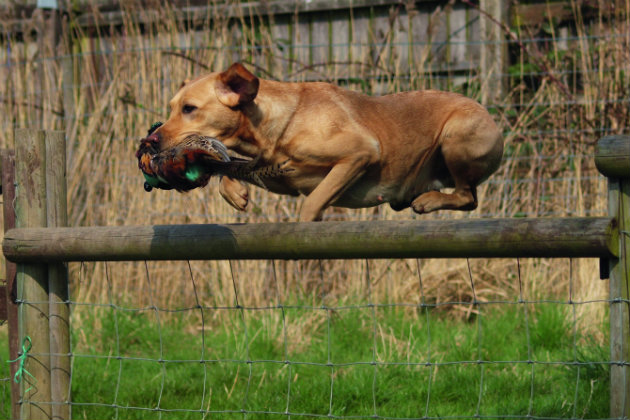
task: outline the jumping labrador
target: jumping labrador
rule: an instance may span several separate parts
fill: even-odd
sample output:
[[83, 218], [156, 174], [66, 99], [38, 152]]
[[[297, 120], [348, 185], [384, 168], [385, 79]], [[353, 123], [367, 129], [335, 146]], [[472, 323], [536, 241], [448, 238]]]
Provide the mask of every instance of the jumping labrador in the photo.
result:
[[[192, 134], [214, 137], [239, 154], [259, 159], [260, 165], [282, 165], [289, 169], [282, 176], [265, 180], [266, 188], [274, 193], [306, 196], [298, 218], [303, 221], [321, 220], [323, 211], [331, 205], [354, 208], [369, 207], [388, 202], [395, 211], [410, 207], [417, 213], [426, 213], [442, 209], [472, 210], [477, 207], [476, 187], [497, 169], [502, 159], [503, 145], [501, 133], [486, 109], [474, 100], [455, 93], [431, 90], [417, 91], [374, 97], [351, 91], [324, 82], [288, 83], [259, 79], [237, 62], [223, 72], [211, 73], [185, 83], [170, 102], [171, 113], [167, 121], [148, 138], [161, 150], [172, 148]], [[224, 176], [220, 184], [220, 193], [237, 210], [246, 210], [248, 202], [248, 185]], [[455, 188], [451, 193], [439, 192], [443, 188]]]

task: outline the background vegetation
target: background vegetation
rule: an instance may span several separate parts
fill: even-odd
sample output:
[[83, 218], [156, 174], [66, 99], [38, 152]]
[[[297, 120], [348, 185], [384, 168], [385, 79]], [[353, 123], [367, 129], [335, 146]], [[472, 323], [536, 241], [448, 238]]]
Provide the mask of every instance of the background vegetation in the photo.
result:
[[[71, 264], [74, 345], [75, 365], [73, 394], [76, 402], [114, 404], [127, 405], [154, 408], [162, 393], [148, 395], [144, 389], [175, 389], [159, 406], [216, 410], [255, 410], [284, 412], [289, 385], [298, 404], [289, 411], [316, 414], [371, 415], [376, 401], [378, 415], [407, 416], [467, 415], [477, 413], [605, 417], [606, 369], [600, 365], [559, 365], [559, 361], [607, 361], [605, 328], [607, 283], [598, 281], [597, 260], [505, 260], [304, 261]], [[166, 118], [167, 102], [185, 78], [241, 60], [260, 76], [282, 80], [326, 80], [372, 94], [415, 88], [446, 88], [480, 100], [485, 77], [476, 66], [452, 68], [431, 42], [418, 45], [426, 53], [410, 56], [412, 72], [398, 65], [395, 48], [381, 48], [375, 61], [375, 43], [350, 39], [354, 58], [345, 62], [299, 54], [294, 40], [274, 36], [274, 19], [250, 14], [245, 6], [236, 18], [196, 15], [192, 22], [180, 19], [176, 8], [121, 1], [122, 23], [86, 30], [78, 23], [82, 13], [95, 5], [68, 14], [61, 39], [72, 49], [64, 53], [37, 42], [37, 15], [32, 20], [32, 28], [17, 35], [4, 20], [0, 74], [0, 145], [11, 148], [14, 128], [38, 126], [68, 131], [69, 220], [72, 225], [110, 225], [294, 221], [302, 200], [276, 196], [254, 188], [249, 213], [236, 213], [217, 195], [216, 184], [185, 194], [161, 191], [145, 194], [133, 154], [138, 140], [153, 122]], [[480, 190], [480, 208], [469, 214], [441, 212], [421, 218], [486, 217], [526, 217], [604, 215], [606, 211], [606, 181], [597, 174], [592, 157], [595, 143], [601, 135], [629, 133], [630, 5], [619, 1], [595, 6], [574, 0], [563, 2], [563, 20], [551, 11], [527, 26], [516, 20], [503, 23], [507, 62], [503, 96], [486, 103], [505, 133], [505, 164]], [[441, 365], [373, 365], [326, 366], [331, 345], [348, 362], [491, 360], [538, 360], [541, 364]], [[415, 219], [411, 211], [396, 213], [384, 206], [361, 210], [331, 209], [325, 217], [340, 220]], [[434, 7], [426, 32], [430, 41], [454, 2]], [[383, 46], [393, 43], [405, 15], [392, 13], [390, 29], [378, 33]], [[75, 414], [110, 417], [113, 407], [76, 406]], [[161, 358], [189, 360], [204, 358], [224, 360], [201, 368], [196, 363], [162, 364]], [[68, 93], [62, 72], [73, 69], [72, 114], [64, 105]], [[248, 364], [247, 360], [285, 360], [287, 353], [298, 365]], [[572, 393], [541, 402], [546, 388]], [[186, 386], [204, 386], [192, 400], [181, 400], [190, 393]], [[403, 402], [420, 400], [422, 410], [412, 412]], [[337, 380], [332, 404], [328, 401], [330, 377]], [[290, 385], [303, 376], [310, 378], [308, 388]], [[124, 412], [119, 417], [154, 415], [143, 411]], [[486, 398], [497, 400], [488, 410], [478, 402]], [[447, 386], [467, 377], [466, 387]], [[517, 305], [474, 305], [480, 301]], [[424, 407], [429, 383], [432, 403]], [[118, 361], [117, 356], [151, 359]], [[302, 309], [278, 311], [278, 305]], [[371, 303], [382, 304], [373, 316]], [[295, 22], [309, 19], [296, 12]], [[426, 330], [431, 319], [431, 346]]]

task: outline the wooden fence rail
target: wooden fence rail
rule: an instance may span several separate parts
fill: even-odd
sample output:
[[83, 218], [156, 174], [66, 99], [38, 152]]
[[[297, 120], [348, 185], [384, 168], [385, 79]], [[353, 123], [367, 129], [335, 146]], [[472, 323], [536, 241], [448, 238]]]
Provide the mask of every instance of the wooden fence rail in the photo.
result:
[[[288, 223], [65, 228], [64, 206], [58, 201], [64, 194], [65, 162], [62, 158], [64, 147], [57, 143], [64, 135], [22, 129], [16, 133], [18, 147], [16, 155], [16, 228], [5, 232], [3, 251], [9, 260], [17, 262], [20, 343], [27, 336], [32, 338], [33, 347], [25, 363], [25, 368], [36, 377], [37, 389], [22, 384], [19, 395], [13, 395], [14, 406], [20, 406], [20, 419], [70, 418], [69, 312], [67, 306], [67, 282], [61, 262], [100, 260], [250, 259], [370, 258], [521, 257], [599, 257], [607, 264], [605, 272], [610, 277], [610, 303], [611, 381], [610, 390], [611, 418], [627, 418], [630, 413], [630, 201], [630, 136], [605, 137], [599, 141], [595, 159], [597, 167], [609, 180], [609, 217], [541, 219], [481, 219], [475, 220]], [[4, 200], [5, 209], [14, 203]]]
[[14, 229], [5, 233], [3, 251], [8, 260], [23, 263], [71, 261], [189, 260], [246, 259], [337, 259], [370, 258], [555, 257], [615, 257], [618, 253], [618, 235], [613, 218], [501, 219], [406, 221], [275, 223], [208, 225], [168, 225], [144, 226]]

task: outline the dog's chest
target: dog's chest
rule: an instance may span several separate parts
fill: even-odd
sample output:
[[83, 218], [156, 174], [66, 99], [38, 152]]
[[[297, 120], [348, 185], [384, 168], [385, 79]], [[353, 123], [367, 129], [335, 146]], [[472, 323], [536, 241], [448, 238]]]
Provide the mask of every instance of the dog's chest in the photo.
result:
[[[280, 194], [299, 195], [309, 195], [323, 182], [331, 168], [317, 165], [312, 165], [290, 159], [281, 166], [290, 169], [284, 175], [265, 180], [265, 185], [269, 191]], [[388, 202], [397, 197], [399, 187], [394, 185], [382, 185], [376, 180], [380, 177], [371, 176], [370, 172], [354, 183], [341, 194], [332, 204], [345, 207], [354, 208], [370, 207]]]
[[351, 186], [336, 200], [331, 204], [338, 206], [352, 208], [359, 208], [375, 206], [392, 201], [397, 195], [399, 189], [393, 186], [382, 185], [364, 177]]

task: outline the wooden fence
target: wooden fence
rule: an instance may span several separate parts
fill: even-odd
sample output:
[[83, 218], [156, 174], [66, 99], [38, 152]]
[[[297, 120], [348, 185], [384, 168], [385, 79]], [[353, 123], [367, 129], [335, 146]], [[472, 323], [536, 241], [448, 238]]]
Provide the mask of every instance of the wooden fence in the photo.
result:
[[[22, 0], [0, 7], [0, 36], [10, 36], [34, 44], [37, 58], [48, 59], [62, 55], [63, 89], [70, 91], [74, 88], [76, 77], [69, 58], [76, 53], [80, 40], [115, 32], [130, 19], [149, 32], [158, 27], [165, 14], [197, 32], [195, 43], [219, 50], [212, 66], [222, 68], [231, 62], [245, 60], [268, 74], [281, 74], [287, 80], [321, 80], [324, 75], [349, 84], [366, 84], [365, 79], [378, 79], [368, 90], [378, 94], [391, 91], [391, 75], [407, 75], [396, 80], [404, 89], [417, 88], [404, 80], [417, 80], [420, 74], [448, 74], [456, 84], [469, 80], [470, 74], [479, 74], [481, 95], [483, 104], [494, 103], [504, 95], [512, 28], [533, 27], [532, 34], [545, 22], [561, 25], [560, 33], [566, 35], [577, 9], [582, 20], [589, 21], [608, 12], [604, 6], [596, 5], [574, 9], [571, 2], [554, 2], [540, 1], [522, 5], [499, 0], [430, 0], [404, 1], [396, 0], [345, 0], [218, 2], [214, 1], [128, 2], [107, 0], [55, 1], [41, 2], [48, 5], [57, 4], [59, 9], [36, 9], [36, 0]], [[209, 43], [205, 35], [211, 22], [225, 24], [225, 35]], [[66, 93], [64, 107], [68, 115], [73, 115], [72, 95]], [[119, 49], [114, 45], [108, 45], [107, 36], [101, 40], [103, 49]], [[0, 61], [8, 60], [0, 50]]]
[[[628, 290], [630, 285], [630, 136], [607, 137], [600, 140], [595, 158], [597, 167], [609, 180], [609, 213], [607, 217], [592, 218], [464, 220], [460, 221], [342, 222], [230, 225], [196, 225], [65, 228], [65, 146], [63, 133], [19, 129], [16, 133], [15, 183], [11, 183], [12, 154], [4, 151], [4, 214], [16, 213], [16, 227], [5, 232], [3, 251], [8, 260], [17, 263], [17, 300], [12, 303], [19, 313], [19, 340], [13, 342], [14, 346], [29, 336], [33, 345], [25, 361], [25, 368], [37, 379], [35, 388], [24, 381], [13, 395], [13, 407], [20, 409], [13, 415], [23, 419], [50, 418], [69, 418], [70, 365], [68, 291], [63, 262], [94, 260], [236, 259], [369, 258], [412, 257], [418, 258], [477, 257], [597, 257], [601, 259], [602, 277], [610, 277], [611, 417], [626, 417], [630, 412], [630, 319]], [[15, 206], [5, 196], [15, 193]]]

